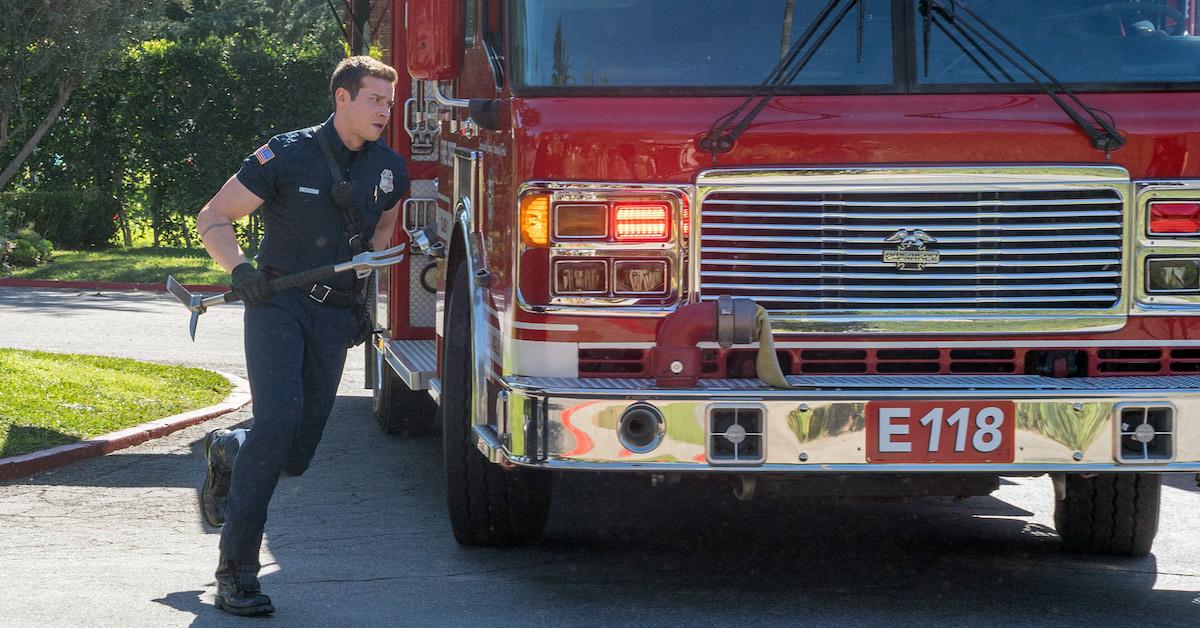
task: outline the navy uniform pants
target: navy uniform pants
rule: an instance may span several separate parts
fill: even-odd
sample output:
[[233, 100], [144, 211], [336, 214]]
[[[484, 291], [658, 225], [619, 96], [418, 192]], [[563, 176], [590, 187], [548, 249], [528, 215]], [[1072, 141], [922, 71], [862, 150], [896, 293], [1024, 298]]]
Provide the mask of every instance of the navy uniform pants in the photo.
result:
[[269, 303], [245, 307], [245, 351], [255, 419], [235, 459], [220, 544], [221, 558], [245, 565], [257, 565], [269, 502], [281, 474], [300, 475], [306, 470], [313, 457], [334, 402], [347, 352], [347, 344], [358, 328], [351, 309], [330, 307], [314, 301], [296, 289], [277, 293]]

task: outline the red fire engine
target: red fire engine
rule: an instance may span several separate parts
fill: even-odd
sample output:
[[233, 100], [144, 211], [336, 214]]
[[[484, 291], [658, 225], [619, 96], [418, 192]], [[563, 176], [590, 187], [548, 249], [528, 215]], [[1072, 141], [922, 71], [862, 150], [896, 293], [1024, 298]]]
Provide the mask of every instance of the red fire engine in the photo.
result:
[[816, 492], [854, 489], [854, 494], [986, 495], [1006, 476], [1050, 476], [1056, 493], [1055, 522], [1067, 548], [1144, 555], [1156, 534], [1162, 472], [1200, 472], [1200, 264], [1200, 162], [1190, 158], [1200, 139], [1200, 43], [1192, 0], [862, 0], [727, 2], [716, 0], [395, 0], [393, 62], [412, 76], [400, 85], [391, 139], [410, 159], [414, 182], [402, 225], [412, 253], [404, 265], [378, 275], [373, 371], [375, 414], [388, 432], [442, 432], [452, 530], [461, 544], [515, 544], [537, 539], [546, 523], [553, 472], [638, 472], [662, 481], [690, 475], [728, 482], [747, 500], [760, 482], [802, 480]]

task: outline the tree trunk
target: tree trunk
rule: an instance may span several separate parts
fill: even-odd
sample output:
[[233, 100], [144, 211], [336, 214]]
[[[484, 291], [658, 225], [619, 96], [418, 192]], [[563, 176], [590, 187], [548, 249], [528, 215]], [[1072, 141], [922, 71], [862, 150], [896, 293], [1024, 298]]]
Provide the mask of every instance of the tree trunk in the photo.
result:
[[131, 227], [128, 217], [128, 212], [125, 205], [122, 187], [124, 172], [124, 166], [120, 160], [114, 160], [114, 168], [110, 185], [110, 190], [113, 196], [117, 201], [116, 205], [117, 209], [118, 222], [120, 227], [125, 248], [132, 248], [132, 238]]
[[162, 228], [162, 222], [160, 214], [161, 200], [161, 195], [157, 188], [152, 187], [150, 192], [151, 198], [151, 209], [153, 245], [156, 249], [160, 247], [160, 232]]
[[120, 225], [125, 248], [129, 248], [133, 247], [131, 228], [127, 215], [127, 211], [123, 202], [120, 202], [118, 206]]
[[77, 84], [74, 79], [69, 79], [59, 86], [59, 95], [54, 105], [44, 118], [26, 143], [0, 175], [0, 190], [4, 189], [7, 184], [15, 175], [23, 163], [32, 153], [58, 116]]

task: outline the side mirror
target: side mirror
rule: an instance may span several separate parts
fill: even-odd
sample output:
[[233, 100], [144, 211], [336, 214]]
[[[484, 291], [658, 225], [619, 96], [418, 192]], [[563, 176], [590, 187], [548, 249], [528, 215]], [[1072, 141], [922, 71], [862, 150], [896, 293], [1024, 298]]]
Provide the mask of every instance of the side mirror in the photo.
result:
[[409, 73], [415, 79], [432, 81], [451, 80], [457, 78], [462, 68], [464, 41], [464, 0], [407, 0], [407, 60]]

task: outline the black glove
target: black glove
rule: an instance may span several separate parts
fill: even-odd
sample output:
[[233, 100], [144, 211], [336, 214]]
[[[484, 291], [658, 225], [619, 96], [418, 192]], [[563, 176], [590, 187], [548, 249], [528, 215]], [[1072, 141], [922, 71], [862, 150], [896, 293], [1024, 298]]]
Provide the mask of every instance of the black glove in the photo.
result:
[[247, 261], [234, 268], [231, 274], [233, 290], [243, 302], [249, 305], [259, 305], [268, 302], [271, 298], [273, 291], [269, 284], [269, 277], [262, 271], [256, 268]]

